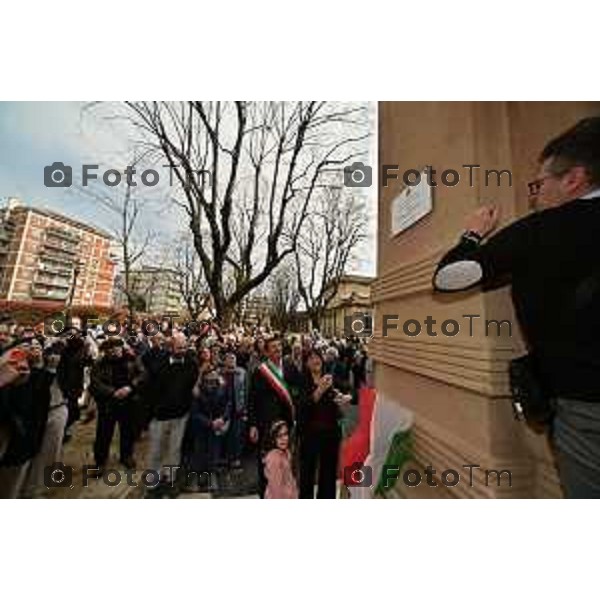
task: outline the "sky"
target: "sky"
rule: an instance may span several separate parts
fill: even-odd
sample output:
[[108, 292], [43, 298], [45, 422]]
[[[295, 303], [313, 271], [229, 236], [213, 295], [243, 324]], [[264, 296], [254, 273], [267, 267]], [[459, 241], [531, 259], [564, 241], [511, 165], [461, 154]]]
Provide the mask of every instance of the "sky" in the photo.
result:
[[[105, 118], [102, 107], [95, 108], [86, 103], [68, 102], [0, 102], [0, 198], [16, 197], [28, 204], [57, 211], [110, 231], [116, 226], [115, 216], [97, 200], [83, 193], [79, 184], [82, 163], [100, 164], [99, 173], [109, 168], [123, 169], [130, 161], [128, 157], [135, 142], [132, 132], [125, 122], [112, 122]], [[175, 232], [181, 224], [172, 210], [172, 204], [167, 200], [155, 206], [150, 206], [144, 217], [149, 228], [171, 226]], [[73, 167], [74, 186], [69, 188], [57, 187], [53, 188], [44, 186], [44, 168], [56, 162], [60, 162]], [[166, 211], [172, 218], [164, 219]]]
[[[95, 198], [85, 193], [80, 185], [81, 165], [85, 163], [99, 164], [98, 174], [110, 168], [124, 169], [130, 162], [139, 136], [125, 118], [115, 118], [115, 105], [77, 102], [0, 102], [0, 200], [15, 196], [27, 204], [56, 211], [94, 225], [110, 232], [117, 226], [116, 216]], [[143, 217], [143, 227], [156, 233], [162, 242], [176, 238], [185, 226], [182, 213], [169, 199], [169, 188], [162, 183], [168, 180], [168, 170], [158, 168], [162, 182], [155, 188], [143, 188], [147, 202]], [[364, 190], [369, 197], [369, 238], [357, 254], [360, 258], [347, 270], [356, 274], [375, 275], [375, 241], [376, 213], [375, 189]], [[56, 162], [73, 166], [74, 185], [69, 188], [44, 186], [44, 168]], [[103, 193], [108, 189], [101, 183], [91, 188]], [[114, 194], [125, 187], [121, 186], [107, 191]], [[371, 156], [377, 155], [372, 147]], [[373, 128], [375, 124], [375, 116], [373, 112]]]

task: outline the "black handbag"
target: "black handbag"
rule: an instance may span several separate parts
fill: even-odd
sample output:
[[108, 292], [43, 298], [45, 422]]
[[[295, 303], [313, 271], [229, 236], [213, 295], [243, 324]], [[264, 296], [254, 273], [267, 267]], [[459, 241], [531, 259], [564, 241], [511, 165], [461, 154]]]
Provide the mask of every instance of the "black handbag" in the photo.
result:
[[535, 358], [531, 353], [527, 355], [511, 360], [509, 364], [509, 378], [512, 397], [513, 412], [517, 420], [524, 420], [531, 425], [546, 425], [552, 420], [553, 412], [551, 397], [544, 388], [537, 366]]

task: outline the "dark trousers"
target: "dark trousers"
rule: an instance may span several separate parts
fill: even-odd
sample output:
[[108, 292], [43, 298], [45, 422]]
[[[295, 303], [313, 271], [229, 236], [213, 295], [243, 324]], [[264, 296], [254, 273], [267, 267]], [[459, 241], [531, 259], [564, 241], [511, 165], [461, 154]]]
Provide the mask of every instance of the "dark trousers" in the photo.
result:
[[257, 462], [258, 484], [258, 493], [260, 498], [264, 499], [265, 494], [267, 486], [267, 480], [264, 471], [264, 464], [263, 459], [266, 453], [259, 448], [257, 451]]
[[553, 426], [553, 443], [557, 459], [559, 474], [565, 497], [570, 498], [600, 498], [600, 402], [587, 402], [560, 398], [555, 401], [555, 414]]
[[341, 436], [338, 430], [333, 431], [315, 432], [306, 432], [299, 437], [299, 459], [300, 499], [314, 498], [314, 487], [318, 472], [318, 480], [317, 499], [336, 499], [336, 485], [339, 453]]
[[260, 498], [263, 499], [265, 494], [268, 482], [264, 472], [264, 464], [263, 459], [270, 448], [268, 443], [271, 424], [259, 424], [258, 429], [259, 440], [256, 453], [257, 465], [257, 477], [258, 493]]
[[67, 393], [66, 397], [68, 409], [68, 417], [66, 425], [66, 428], [70, 427], [73, 423], [77, 422], [80, 418], [80, 410], [78, 402], [79, 395], [74, 393]]
[[136, 431], [134, 406], [131, 402], [110, 400], [98, 404], [96, 435], [94, 450], [95, 461], [97, 465], [104, 465], [107, 461], [116, 424], [119, 423], [120, 445], [120, 460], [124, 461], [132, 457]]
[[152, 417], [152, 406], [147, 400], [141, 400], [136, 403], [132, 410], [132, 414], [134, 431], [134, 438], [135, 440], [139, 439], [143, 432], [148, 430]]
[[229, 462], [239, 461], [242, 456], [247, 436], [247, 431], [246, 422], [238, 415], [233, 415], [230, 423], [230, 427], [226, 437], [226, 450], [227, 458]]

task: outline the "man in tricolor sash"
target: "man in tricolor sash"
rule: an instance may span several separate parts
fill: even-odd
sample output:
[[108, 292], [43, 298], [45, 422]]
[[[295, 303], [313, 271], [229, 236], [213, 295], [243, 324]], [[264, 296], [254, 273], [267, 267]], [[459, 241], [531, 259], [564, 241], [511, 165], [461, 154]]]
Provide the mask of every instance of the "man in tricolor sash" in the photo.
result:
[[258, 471], [259, 493], [262, 498], [266, 487], [262, 461], [262, 451], [267, 440], [271, 426], [274, 422], [282, 420], [286, 422], [291, 432], [294, 423], [295, 413], [293, 401], [283, 374], [282, 363], [282, 350], [280, 340], [273, 338], [267, 341], [265, 349], [267, 357], [253, 373], [250, 382], [248, 401], [248, 412], [250, 441], [259, 444], [258, 459]]

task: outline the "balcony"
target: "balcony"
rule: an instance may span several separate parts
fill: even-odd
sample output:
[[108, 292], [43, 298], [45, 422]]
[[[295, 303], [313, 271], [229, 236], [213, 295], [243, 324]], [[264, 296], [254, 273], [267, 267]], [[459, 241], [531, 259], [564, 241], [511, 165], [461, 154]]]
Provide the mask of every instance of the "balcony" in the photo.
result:
[[47, 299], [66, 300], [68, 296], [68, 289], [64, 291], [60, 289], [50, 289], [46, 287], [41, 287], [35, 284], [31, 287], [31, 294], [32, 298], [43, 299]]
[[67, 269], [71, 272], [76, 262], [71, 256], [63, 257], [54, 253], [50, 253], [42, 251], [39, 256], [44, 259], [40, 261], [40, 264], [46, 264], [53, 267], [57, 265], [63, 265], [68, 264], [68, 267], [62, 267], [63, 269]]
[[12, 220], [2, 219], [1, 222], [1, 226], [3, 230], [12, 235], [15, 231], [16, 225]]
[[66, 230], [51, 227], [46, 229], [46, 233], [47, 239], [49, 236], [64, 240], [73, 244], [79, 244], [81, 239], [78, 235], [72, 233]]
[[75, 260], [75, 253], [66, 253], [61, 250], [59, 250], [52, 248], [46, 247], [40, 252], [40, 256], [48, 260], [58, 262], [69, 265], [70, 269], [74, 266]]
[[59, 242], [52, 239], [46, 238], [43, 244], [45, 249], [51, 249], [56, 250], [73, 255], [76, 255], [78, 251], [77, 244], [67, 243], [63, 242]]
[[56, 288], [69, 289], [71, 286], [71, 280], [69, 279], [42, 277], [38, 275], [34, 281], [34, 285], [39, 286], [43, 286]]
[[71, 278], [73, 273], [72, 269], [64, 268], [59, 267], [61, 266], [51, 264], [43, 263], [39, 263], [38, 268], [38, 274], [50, 274]]

